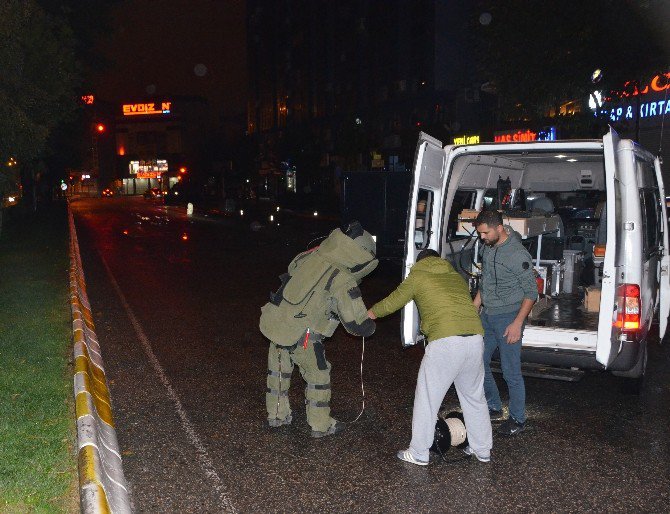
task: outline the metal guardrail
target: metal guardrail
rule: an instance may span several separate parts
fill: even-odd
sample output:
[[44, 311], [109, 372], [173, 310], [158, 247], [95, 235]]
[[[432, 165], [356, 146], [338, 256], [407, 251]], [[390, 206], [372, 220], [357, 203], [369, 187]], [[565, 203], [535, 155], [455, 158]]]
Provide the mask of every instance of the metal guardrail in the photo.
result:
[[131, 509], [127, 486], [122, 467], [122, 461], [113, 421], [110, 398], [102, 358], [87, 294], [72, 211], [68, 209], [70, 237], [70, 294], [73, 324], [75, 372], [74, 379], [75, 410], [76, 414], [79, 481], [81, 513], [94, 513], [130, 513]]

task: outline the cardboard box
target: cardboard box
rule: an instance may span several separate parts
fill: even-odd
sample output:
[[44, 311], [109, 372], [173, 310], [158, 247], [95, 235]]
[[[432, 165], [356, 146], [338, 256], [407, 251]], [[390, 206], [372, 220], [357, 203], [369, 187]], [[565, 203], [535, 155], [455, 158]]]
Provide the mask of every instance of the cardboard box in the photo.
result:
[[529, 315], [529, 319], [535, 319], [539, 317], [539, 315], [549, 307], [549, 299], [545, 296], [539, 298], [533, 306]]
[[476, 231], [473, 223], [479, 213], [479, 211], [471, 209], [464, 209], [459, 213], [458, 218], [458, 222], [457, 235], [470, 235], [475, 233]]
[[599, 312], [600, 308], [601, 294], [601, 288], [593, 286], [588, 286], [585, 291], [584, 306], [587, 312]]
[[535, 215], [527, 217], [510, 217], [503, 215], [503, 220], [504, 224], [508, 225], [522, 236], [522, 238], [537, 236], [541, 234], [552, 232], [559, 230], [560, 224], [560, 217], [557, 215]]
[[478, 215], [480, 211], [472, 209], [463, 209], [459, 214], [458, 219], [461, 220], [470, 220], [474, 221]]

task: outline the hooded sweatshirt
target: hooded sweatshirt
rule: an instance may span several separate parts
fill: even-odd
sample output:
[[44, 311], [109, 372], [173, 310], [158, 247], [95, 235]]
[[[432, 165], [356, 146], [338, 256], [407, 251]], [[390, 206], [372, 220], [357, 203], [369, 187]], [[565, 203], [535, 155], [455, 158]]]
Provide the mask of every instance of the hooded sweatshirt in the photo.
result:
[[532, 258], [517, 236], [512, 233], [502, 244], [491, 247], [484, 245], [482, 256], [482, 275], [480, 289], [483, 308], [486, 314], [493, 315], [517, 312], [525, 298], [535, 301], [538, 295], [537, 284], [534, 273]]
[[427, 337], [429, 342], [450, 336], [480, 334], [484, 333], [482, 326], [465, 281], [453, 268], [450, 263], [438, 257], [426, 257], [415, 264], [406, 279], [390, 294], [371, 308], [376, 317], [384, 317], [398, 310], [410, 301], [415, 300], [421, 319], [420, 329]]

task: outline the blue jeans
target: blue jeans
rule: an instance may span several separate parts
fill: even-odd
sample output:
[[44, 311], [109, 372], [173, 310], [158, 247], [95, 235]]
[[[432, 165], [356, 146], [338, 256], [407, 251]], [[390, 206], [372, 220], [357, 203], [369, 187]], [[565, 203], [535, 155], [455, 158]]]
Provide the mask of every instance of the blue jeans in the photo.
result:
[[509, 409], [510, 417], [521, 423], [526, 422], [525, 405], [525, 387], [523, 377], [521, 373], [521, 363], [520, 359], [522, 340], [509, 345], [503, 335], [508, 325], [515, 319], [517, 312], [503, 314], [495, 315], [481, 314], [481, 320], [485, 332], [484, 339], [484, 368], [485, 372], [484, 387], [488, 408], [495, 410], [502, 410], [502, 404], [498, 388], [490, 368], [491, 357], [497, 348], [499, 350], [501, 366], [504, 380], [507, 384], [509, 392]]

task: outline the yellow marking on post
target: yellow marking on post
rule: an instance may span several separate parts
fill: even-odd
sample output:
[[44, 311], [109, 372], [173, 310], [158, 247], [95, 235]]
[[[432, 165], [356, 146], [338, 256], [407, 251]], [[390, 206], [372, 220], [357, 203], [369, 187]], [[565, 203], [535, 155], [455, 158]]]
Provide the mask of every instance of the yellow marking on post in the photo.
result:
[[85, 347], [85, 338], [84, 334], [83, 329], [75, 329], [73, 330], [74, 342], [77, 343], [82, 343]]
[[77, 394], [75, 407], [76, 413], [77, 418], [88, 415], [94, 415], [94, 413], [90, 411], [87, 396], [85, 392], [81, 392]]
[[86, 445], [80, 449], [78, 457], [80, 474], [79, 476], [80, 482], [80, 487], [82, 487], [89, 483], [93, 483], [100, 484], [98, 477], [101, 470], [96, 470], [95, 454], [97, 450], [93, 445]]
[[86, 365], [88, 367], [77, 368], [77, 370], [86, 372], [95, 382], [92, 387], [98, 387], [105, 390], [108, 395], [108, 388], [106, 382], [106, 376], [104, 370], [97, 366], [90, 355], [88, 347], [85, 343], [82, 347], [83, 356], [78, 356], [75, 362], [82, 357], [87, 361], [78, 365], [82, 366]]
[[83, 372], [85, 388], [92, 393], [94, 392], [108, 403], [110, 403], [109, 398], [109, 391], [106, 382], [106, 378], [104, 372], [99, 368], [93, 364], [84, 356], [80, 356], [75, 359], [75, 373]]
[[78, 456], [79, 477], [80, 489], [93, 485], [96, 489], [95, 496], [97, 500], [96, 513], [110, 513], [111, 511], [107, 499], [105, 490], [102, 486], [100, 478], [103, 470], [97, 469], [95, 458], [96, 448], [90, 445], [87, 445], [80, 449]]
[[[79, 371], [83, 371], [82, 375], [84, 382], [84, 390], [90, 394], [93, 400], [98, 417], [107, 424], [112, 427], [114, 427], [114, 423], [112, 413], [109, 396], [106, 388], [102, 391], [93, 386], [89, 375], [86, 370], [77, 370]], [[81, 358], [76, 359], [80, 360]]]
[[114, 423], [111, 408], [109, 404], [107, 403], [94, 392], [92, 395], [94, 403], [96, 407], [96, 411], [100, 419], [108, 425], [114, 429]]

